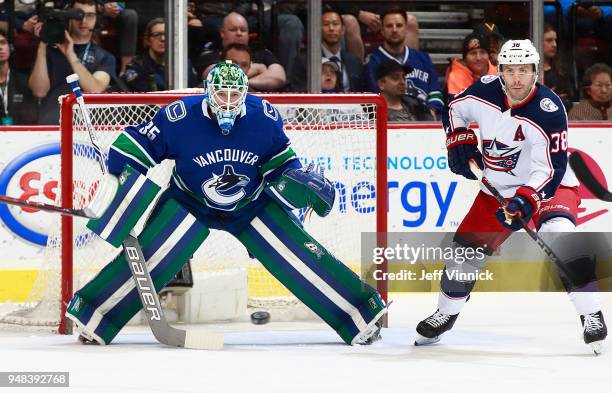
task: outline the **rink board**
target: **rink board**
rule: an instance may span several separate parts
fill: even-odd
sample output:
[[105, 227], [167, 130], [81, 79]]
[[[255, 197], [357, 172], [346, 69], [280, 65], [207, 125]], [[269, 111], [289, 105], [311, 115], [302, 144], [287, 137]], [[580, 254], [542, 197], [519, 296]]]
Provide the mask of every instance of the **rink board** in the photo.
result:
[[[443, 133], [439, 124], [394, 124], [389, 127], [388, 154], [389, 231], [451, 232], [455, 230], [469, 207], [477, 189], [477, 184], [453, 175], [447, 167]], [[59, 133], [55, 127], [14, 127], [0, 127], [0, 144], [4, 147], [0, 152], [0, 193], [45, 203], [52, 203], [59, 176]], [[20, 301], [29, 293], [42, 260], [46, 231], [53, 216], [47, 213], [0, 205], [0, 242], [2, 249], [0, 256], [0, 302], [7, 300]], [[593, 159], [603, 175], [612, 165], [612, 158], [608, 151], [612, 141], [612, 124], [583, 124], [571, 124], [570, 146], [583, 152]], [[607, 231], [611, 221], [609, 209], [605, 203], [597, 200], [581, 186], [582, 205], [578, 220], [578, 229], [582, 231]], [[542, 284], [541, 274], [547, 267], [542, 262], [522, 263], [512, 260], [509, 264], [516, 264], [515, 269], [525, 269], [527, 290], [538, 290]], [[357, 170], [364, 166], [375, 165], [376, 157], [348, 157], [344, 164]], [[350, 265], [359, 266], [359, 261], [347, 261]]]

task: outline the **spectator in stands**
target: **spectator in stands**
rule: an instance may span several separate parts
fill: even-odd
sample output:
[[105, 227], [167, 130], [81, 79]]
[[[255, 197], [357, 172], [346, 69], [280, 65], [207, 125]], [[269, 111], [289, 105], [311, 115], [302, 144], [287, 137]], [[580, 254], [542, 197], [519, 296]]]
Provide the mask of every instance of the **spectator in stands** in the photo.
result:
[[[612, 5], [605, 5], [589, 4], [586, 0], [576, 7], [576, 35], [581, 36], [590, 36], [609, 37], [612, 32]], [[571, 31], [570, 11], [571, 7], [575, 4], [575, 0], [558, 0], [561, 6], [568, 32]], [[544, 6], [544, 20], [554, 24], [555, 20], [554, 8], [551, 6]]]
[[36, 124], [37, 120], [38, 109], [27, 83], [27, 75], [20, 73], [11, 66], [11, 52], [6, 31], [0, 29], [0, 96], [1, 100], [0, 111], [0, 125], [27, 124]]
[[[83, 20], [70, 20], [68, 29], [65, 33], [65, 40], [61, 43], [54, 45], [48, 45], [41, 41], [38, 46], [36, 58], [32, 72], [29, 78], [29, 84], [34, 96], [42, 99], [39, 120], [40, 124], [58, 124], [59, 116], [58, 96], [71, 92], [64, 78], [70, 74], [75, 73], [79, 75], [81, 86], [84, 92], [102, 92], [107, 88], [116, 68], [116, 60], [110, 53], [96, 45], [92, 40], [92, 36], [97, 17], [96, 10], [96, 2], [92, 0], [75, 0], [70, 7], [81, 9], [84, 14]], [[42, 26], [39, 22], [35, 30], [35, 35], [39, 36]]]
[[408, 48], [405, 44], [407, 25], [406, 13], [400, 7], [392, 6], [384, 11], [381, 16], [382, 20], [382, 32], [384, 43], [369, 55], [367, 65], [367, 80], [370, 91], [377, 92], [378, 88], [376, 80], [376, 69], [379, 64], [390, 59], [409, 66], [414, 70], [407, 76], [407, 94], [416, 97], [421, 103], [429, 108], [434, 116], [441, 110], [443, 103], [442, 95], [433, 64], [430, 57], [427, 53], [414, 49]]
[[[256, 64], [253, 64], [251, 58], [251, 51], [249, 46], [243, 44], [237, 43], [233, 43], [223, 48], [222, 55], [222, 59], [226, 60], [230, 60], [240, 66], [241, 69], [248, 75], [251, 71], [251, 67], [261, 67], [263, 70], [255, 72], [263, 72], [264, 65], [260, 63]], [[256, 91], [250, 83], [249, 84], [249, 91], [252, 92]]]
[[339, 80], [340, 70], [338, 64], [334, 61], [324, 57], [322, 58], [321, 79], [321, 92], [328, 93], [334, 93], [341, 92]]
[[[247, 75], [249, 79], [249, 84], [255, 91], [274, 91], [282, 89], [285, 85], [287, 81], [284, 69], [272, 52], [264, 48], [265, 49], [251, 49], [252, 59], [252, 66]], [[249, 42], [249, 30], [247, 21], [244, 16], [235, 12], [231, 12], [224, 19], [220, 32], [222, 49], [233, 43], [247, 45]], [[215, 49], [202, 54], [199, 59], [199, 69], [203, 70], [201, 79], [205, 79], [209, 71], [221, 58], [221, 53]]]
[[406, 95], [406, 76], [413, 71], [411, 67], [405, 64], [401, 64], [393, 60], [387, 60], [376, 67], [376, 78], [379, 93], [385, 98], [388, 106], [388, 121], [401, 122], [428, 120], [433, 120], [431, 113], [413, 97]]
[[340, 91], [347, 92], [359, 92], [364, 91], [363, 66], [360, 60], [347, 50], [341, 47], [341, 41], [344, 31], [343, 19], [338, 12], [330, 9], [325, 9], [321, 17], [322, 41], [321, 49], [323, 57], [327, 58], [336, 63], [339, 69], [339, 85]]
[[[165, 75], [165, 53], [166, 49], [165, 30], [165, 23], [163, 18], [155, 18], [148, 23], [145, 31], [144, 42], [144, 52], [132, 60], [122, 78], [130, 91], [138, 92], [159, 91], [167, 90]], [[188, 59], [188, 87], [195, 87], [198, 83], [197, 75]]]
[[[357, 6], [339, 3], [333, 3], [333, 8], [337, 10], [342, 16], [345, 29], [344, 37], [346, 49], [363, 62], [365, 55], [365, 48], [362, 36], [362, 30], [372, 34], [378, 34], [382, 27], [381, 13], [387, 6], [381, 3], [377, 4], [369, 4], [361, 3]], [[407, 32], [405, 44], [410, 48], [419, 49], [419, 28], [417, 18], [412, 14], [407, 14]]]
[[611, 104], [612, 96], [612, 68], [605, 64], [601, 63], [597, 63], [586, 70], [583, 81], [583, 90], [586, 97], [571, 109], [568, 115], [569, 120], [612, 120], [612, 108]]
[[126, 71], [127, 66], [132, 60], [136, 53], [138, 28], [138, 15], [134, 9], [125, 8], [125, 2], [120, 3], [112, 1], [107, 2], [100, 6], [99, 11], [102, 16], [102, 24], [108, 26], [116, 24], [118, 29], [119, 37], [118, 42], [120, 61], [120, 76]]
[[365, 54], [365, 50], [363, 40], [361, 34], [361, 23], [370, 33], [378, 33], [382, 27], [380, 15], [376, 11], [377, 6], [370, 6], [363, 10], [360, 6], [356, 6], [345, 4], [338, 4], [334, 3], [333, 8], [337, 10], [342, 17], [345, 31], [344, 36], [346, 49], [361, 61], [363, 61]]
[[[342, 44], [342, 38], [346, 36], [346, 27], [344, 24], [344, 19], [336, 8], [332, 8], [329, 4], [323, 7], [321, 18], [321, 36], [322, 40], [321, 49], [321, 56], [331, 60], [336, 63], [341, 74], [338, 77], [340, 91], [347, 92], [362, 92], [366, 89], [364, 77], [364, 67], [360, 60]], [[305, 53], [302, 53], [292, 75], [289, 75], [290, 81], [290, 90], [300, 92], [306, 91], [306, 78], [308, 65]]]
[[504, 42], [504, 38], [500, 31], [498, 27], [495, 23], [490, 23], [484, 22], [475, 28], [473, 31], [483, 37], [484, 44], [488, 49], [489, 56], [489, 60], [493, 66], [497, 67], [498, 63], [497, 58], [499, 51], [501, 47]]
[[[248, 75], [252, 64], [251, 59], [251, 52], [250, 48], [246, 45], [238, 43], [233, 43], [223, 48], [222, 55], [222, 59], [226, 60], [230, 60], [236, 64], [242, 69], [244, 73]], [[250, 85], [249, 87], [249, 91], [253, 91]]]
[[574, 90], [572, 87], [571, 79], [561, 67], [561, 64], [558, 51], [557, 38], [557, 33], [552, 25], [546, 23], [544, 27], [543, 46], [543, 58], [544, 84], [552, 89], [561, 99], [567, 111], [571, 109], [572, 104], [571, 101], [574, 96]]
[[[276, 8], [278, 12], [277, 25], [278, 36], [271, 39], [277, 40], [278, 48], [276, 52], [278, 56], [277, 62], [288, 75], [292, 73], [304, 35], [304, 27], [300, 19], [291, 10], [296, 5], [280, 4], [276, 4]], [[271, 29], [271, 6], [272, 0], [263, 0], [260, 4], [264, 4], [264, 26], [259, 26], [258, 15], [253, 15], [252, 5], [257, 3], [243, 2], [235, 2], [235, 4], [225, 4], [210, 2], [203, 2], [201, 7], [205, 16], [206, 23], [211, 24], [218, 32], [222, 29], [227, 20], [225, 19], [232, 13], [237, 13], [246, 18], [249, 26], [248, 31], [256, 31], [258, 34], [258, 40], [263, 43], [266, 36]], [[253, 52], [253, 62], [258, 62], [258, 54], [253, 45], [250, 45]]]
[[462, 45], [462, 59], [453, 59], [447, 73], [447, 81], [448, 101], [452, 101], [453, 97], [471, 85], [485, 75], [496, 75], [497, 71], [496, 67], [492, 65], [489, 59], [488, 47], [486, 45], [482, 36], [476, 33], [472, 33], [464, 38]]

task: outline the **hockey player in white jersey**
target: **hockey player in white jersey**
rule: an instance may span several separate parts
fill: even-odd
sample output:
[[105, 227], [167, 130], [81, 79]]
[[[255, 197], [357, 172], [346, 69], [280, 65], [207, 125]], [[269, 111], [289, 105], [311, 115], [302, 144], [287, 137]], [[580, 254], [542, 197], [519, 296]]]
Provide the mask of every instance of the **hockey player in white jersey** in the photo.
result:
[[[160, 197], [150, 218], [138, 238], [155, 286], [158, 291], [176, 274], [213, 229], [225, 231], [233, 235], [290, 291], [324, 320], [348, 344], [367, 344], [379, 338], [381, 317], [386, 313], [386, 307], [378, 292], [366, 284], [305, 231], [289, 210], [309, 207], [321, 216], [327, 215], [334, 204], [335, 186], [311, 167], [302, 168], [283, 129], [283, 120], [277, 109], [264, 99], [247, 93], [249, 79], [238, 66], [228, 61], [215, 65], [206, 81], [207, 94], [187, 96], [159, 110], [152, 120], [140, 125], [127, 127], [117, 138], [110, 149], [108, 167], [110, 173], [118, 176], [120, 185], [117, 195], [101, 218], [88, 222], [88, 227], [115, 246], [120, 245], [131, 229], [126, 227], [140, 218], [133, 216], [154, 192], [155, 187], [143, 188], [147, 184], [142, 175], [150, 168], [168, 158], [174, 159], [175, 167], [169, 187]], [[75, 322], [85, 341], [108, 344], [142, 307], [124, 256], [120, 255], [74, 295], [68, 307], [67, 317]], [[203, 247], [219, 247], [209, 242]]]
[[[478, 178], [470, 171], [469, 162], [474, 160], [483, 170], [483, 174], [508, 202], [503, 209], [483, 185], [453, 239], [455, 247], [475, 248], [483, 246], [489, 255], [514, 232], [523, 227], [516, 217], [520, 216], [527, 222], [533, 221], [540, 235], [549, 241], [552, 247], [562, 248], [562, 241], [555, 241], [555, 236], [575, 231], [577, 211], [580, 200], [577, 189], [578, 182], [567, 163], [568, 123], [563, 104], [557, 95], [545, 86], [537, 82], [540, 57], [530, 40], [510, 40], [504, 44], [498, 55], [500, 70], [498, 75], [485, 76], [457, 96], [443, 111], [443, 124], [446, 132], [449, 166], [452, 172], [474, 180]], [[582, 322], [584, 340], [598, 354], [607, 333], [599, 295], [596, 291], [594, 272], [585, 267], [590, 263], [582, 260], [581, 282], [571, 282], [560, 273], [561, 279]], [[418, 323], [415, 346], [437, 342], [442, 334], [451, 329], [469, 297], [475, 282], [451, 280], [448, 274], [443, 274], [436, 313]], [[477, 271], [484, 266], [484, 260], [475, 259], [461, 264], [446, 260], [446, 270]], [[471, 123], [478, 123], [480, 147], [475, 132], [469, 128]], [[571, 250], [558, 250], [562, 259], [572, 257]]]

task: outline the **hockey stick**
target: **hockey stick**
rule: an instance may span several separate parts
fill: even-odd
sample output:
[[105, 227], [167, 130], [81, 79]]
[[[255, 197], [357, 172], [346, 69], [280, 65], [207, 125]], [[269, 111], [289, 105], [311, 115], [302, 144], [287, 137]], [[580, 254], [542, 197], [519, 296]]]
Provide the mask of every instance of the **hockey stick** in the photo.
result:
[[[570, 271], [568, 269], [563, 262], [546, 242], [540, 237], [538, 233], [529, 227], [527, 222], [518, 214], [515, 218], [519, 221], [525, 231], [535, 242], [540, 248], [551, 260], [559, 269], [562, 274], [573, 283], [577, 282], [574, 274]], [[500, 193], [483, 175], [483, 173], [479, 166], [471, 159], [469, 163], [472, 172], [479, 178], [481, 182], [503, 208], [507, 205], [507, 201]]]
[[89, 217], [83, 210], [66, 208], [54, 205], [30, 201], [21, 200], [19, 199], [3, 195], [0, 195], [0, 203], [2, 203], [24, 207], [42, 210], [42, 211], [55, 212], [65, 215], [88, 218], [96, 218], [94, 217]]
[[[222, 349], [224, 340], [223, 334], [200, 329], [194, 330], [183, 330], [170, 326], [165, 317], [156, 291], [145, 261], [138, 239], [130, 234], [123, 243], [124, 254], [126, 258], [148, 321], [149, 326], [155, 337], [159, 342], [165, 345], [195, 349], [206, 349], [211, 350]], [[100, 147], [91, 122], [88, 110], [84, 102], [78, 80], [78, 75], [72, 73], [66, 79], [73, 91], [85, 122], [94, 149], [103, 175], [107, 173]]]
[[570, 154], [569, 159], [570, 165], [578, 178], [593, 195], [599, 199], [608, 202], [612, 202], [612, 193], [609, 191], [597, 180], [589, 169], [584, 159], [580, 153], [575, 151]]
[[161, 343], [172, 346], [196, 349], [219, 350], [223, 348], [224, 337], [222, 333], [208, 331], [206, 330], [184, 330], [172, 327], [167, 322], [149, 272], [146, 265], [146, 262], [137, 238], [130, 234], [123, 243], [124, 254], [127, 260], [146, 314], [149, 325], [156, 339]]

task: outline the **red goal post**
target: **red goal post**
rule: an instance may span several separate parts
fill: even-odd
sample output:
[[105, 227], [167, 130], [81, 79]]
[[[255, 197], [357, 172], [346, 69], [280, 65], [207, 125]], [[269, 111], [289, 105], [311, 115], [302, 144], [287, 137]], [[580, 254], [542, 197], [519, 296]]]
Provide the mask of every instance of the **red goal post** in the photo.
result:
[[[387, 223], [387, 106], [385, 101], [381, 96], [373, 94], [262, 94], [261, 96], [274, 105], [280, 107], [295, 108], [293, 107], [307, 108], [311, 105], [317, 111], [330, 110], [327, 108], [341, 108], [336, 110], [341, 112], [344, 107], [371, 111], [360, 118], [357, 129], [368, 123], [366, 127], [375, 128], [375, 146], [372, 150], [378, 160], [375, 170], [375, 188], [383, 192], [376, 192], [375, 211], [376, 220], [375, 229], [379, 235], [378, 244], [385, 243]], [[75, 121], [79, 116], [75, 96], [67, 95], [61, 100], [61, 116], [60, 120], [61, 138], [61, 206], [68, 208], [78, 208], [74, 203], [75, 172], [73, 164]], [[73, 293], [73, 217], [63, 216], [61, 222], [61, 313], [59, 333], [70, 333], [64, 315], [69, 301]], [[107, 106], [112, 107], [138, 105], [150, 105], [163, 106], [192, 93], [103, 93], [101, 94], [83, 94], [86, 106], [99, 107]], [[351, 115], [347, 115], [344, 121], [336, 121], [333, 125], [323, 121], [318, 127], [332, 131], [336, 128], [351, 127]], [[379, 282], [379, 289], [386, 301], [387, 290], [385, 282]], [[94, 115], [94, 128], [102, 129], [113, 124], [96, 124]], [[337, 145], [324, 148], [332, 150], [344, 148]], [[341, 119], [345, 114], [337, 113], [333, 116]], [[318, 126], [309, 123], [310, 130]], [[352, 140], [347, 140], [345, 144], [350, 145]]]

